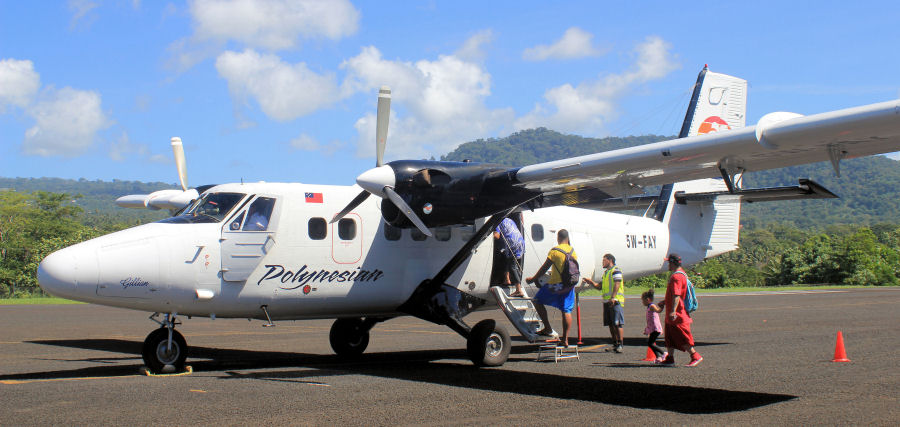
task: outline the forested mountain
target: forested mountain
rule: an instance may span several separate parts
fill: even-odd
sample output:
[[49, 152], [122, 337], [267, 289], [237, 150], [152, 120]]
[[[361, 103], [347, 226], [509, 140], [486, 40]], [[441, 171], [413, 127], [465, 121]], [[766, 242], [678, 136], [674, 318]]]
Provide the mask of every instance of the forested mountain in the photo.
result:
[[[803, 228], [816, 228], [834, 224], [855, 224], [900, 223], [900, 163], [882, 156], [872, 156], [841, 161], [841, 178], [836, 177], [830, 162], [825, 162], [780, 169], [747, 173], [744, 178], [745, 188], [791, 185], [796, 185], [799, 178], [810, 178], [837, 194], [841, 199], [788, 201], [748, 204], [743, 205], [742, 222], [746, 227], [754, 228], [774, 222], [791, 224]], [[481, 139], [463, 144], [441, 160], [469, 160], [515, 166], [520, 166], [655, 142], [675, 138], [657, 135], [599, 138], [589, 138], [563, 134], [543, 128], [519, 131], [505, 138]]]
[[[725, 287], [745, 285], [774, 285], [798, 283], [900, 284], [900, 163], [881, 156], [842, 161], [841, 167], [842, 178], [837, 178], [829, 162], [745, 174], [744, 187], [795, 185], [798, 178], [811, 178], [840, 196], [836, 199], [743, 204], [741, 249], [703, 262], [691, 270], [692, 279], [698, 287]], [[128, 194], [147, 194], [158, 189], [177, 188], [174, 184], [115, 180], [111, 182], [49, 178], [0, 178], [0, 297], [40, 294], [35, 275], [39, 261], [53, 251], [89, 238], [133, 225], [163, 219], [169, 212], [117, 208], [114, 203], [115, 198]], [[649, 143], [673, 138], [657, 135], [602, 138], [586, 138], [539, 128], [515, 133], [505, 138], [472, 141], [443, 156], [442, 160], [465, 160], [520, 166]], [[632, 280], [632, 284], [664, 286], [665, 275], [658, 275]]]
[[84, 224], [101, 229], [105, 229], [117, 224], [132, 225], [154, 221], [164, 218], [169, 215], [167, 211], [152, 211], [144, 209], [125, 209], [115, 206], [115, 198], [129, 194], [146, 194], [163, 189], [179, 188], [173, 184], [157, 182], [146, 183], [135, 181], [114, 180], [110, 182], [97, 180], [91, 181], [84, 179], [75, 180], [56, 178], [6, 178], [0, 177], [0, 190], [12, 190], [23, 193], [29, 193], [40, 191], [55, 193], [64, 193], [72, 196], [70, 202], [85, 212], [77, 218]]

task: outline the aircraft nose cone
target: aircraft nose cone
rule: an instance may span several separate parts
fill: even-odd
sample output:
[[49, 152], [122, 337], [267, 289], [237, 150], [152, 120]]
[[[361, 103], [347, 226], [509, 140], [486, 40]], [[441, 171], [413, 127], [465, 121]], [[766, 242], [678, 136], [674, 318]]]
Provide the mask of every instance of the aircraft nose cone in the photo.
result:
[[76, 280], [75, 276], [77, 269], [77, 263], [71, 251], [64, 249], [51, 254], [42, 260], [38, 267], [37, 276], [39, 284], [45, 291], [55, 296], [62, 297], [70, 297], [74, 295], [76, 284]]
[[386, 186], [395, 187], [395, 177], [393, 169], [389, 165], [384, 165], [369, 170], [358, 176], [356, 181], [359, 186], [373, 194], [380, 196], [382, 195], [382, 189]]

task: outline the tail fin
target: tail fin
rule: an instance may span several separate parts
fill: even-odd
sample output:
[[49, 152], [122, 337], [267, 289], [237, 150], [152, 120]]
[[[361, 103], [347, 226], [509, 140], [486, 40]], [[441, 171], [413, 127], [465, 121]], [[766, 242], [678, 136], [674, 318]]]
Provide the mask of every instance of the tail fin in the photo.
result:
[[[724, 182], [718, 179], [703, 179], [699, 180], [664, 185], [661, 191], [655, 217], [670, 226], [670, 251], [680, 253], [685, 263], [692, 264], [713, 256], [737, 249], [740, 213], [740, 198], [736, 196], [717, 196], [714, 200], [680, 205], [673, 201], [676, 192], [699, 193], [726, 190]], [[747, 95], [747, 81], [735, 77], [710, 71], [705, 66], [698, 77], [679, 137], [689, 137], [719, 131], [745, 127]]]
[[[698, 76], [680, 133], [679, 138], [699, 135], [722, 130], [735, 129], [745, 127], [747, 96], [747, 80], [724, 74], [709, 71], [708, 66], [704, 66]], [[667, 184], [662, 187], [653, 217], [661, 222], [668, 222], [668, 217], [674, 195], [673, 184]]]
[[680, 138], [699, 135], [722, 130], [741, 128], [745, 126], [747, 95], [747, 84], [746, 80], [724, 74], [710, 72], [707, 66], [699, 74], [694, 90], [689, 108], [679, 136]]

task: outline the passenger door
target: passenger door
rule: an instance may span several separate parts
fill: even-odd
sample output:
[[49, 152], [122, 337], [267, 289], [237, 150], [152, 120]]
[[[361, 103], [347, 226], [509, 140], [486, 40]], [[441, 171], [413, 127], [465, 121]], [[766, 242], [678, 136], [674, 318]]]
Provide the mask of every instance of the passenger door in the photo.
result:
[[359, 262], [362, 257], [362, 219], [357, 213], [350, 213], [336, 223], [332, 223], [332, 257], [333, 261], [339, 264], [353, 264]]
[[261, 261], [271, 250], [275, 243], [279, 204], [276, 198], [267, 196], [256, 196], [252, 202], [232, 217], [230, 221], [223, 225], [221, 246], [223, 279], [227, 281], [245, 281]]

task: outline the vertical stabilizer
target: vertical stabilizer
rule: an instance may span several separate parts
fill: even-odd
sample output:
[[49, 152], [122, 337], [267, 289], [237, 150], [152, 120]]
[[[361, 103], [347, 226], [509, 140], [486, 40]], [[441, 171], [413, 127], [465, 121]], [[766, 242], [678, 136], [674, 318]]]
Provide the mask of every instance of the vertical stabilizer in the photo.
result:
[[[744, 127], [746, 119], [747, 89], [747, 81], [733, 76], [709, 71], [708, 66], [704, 66], [700, 73], [694, 86], [692, 96], [678, 138], [682, 138]], [[673, 194], [673, 184], [667, 184], [662, 187], [653, 217], [660, 221], [668, 222], [667, 216], [671, 210]]]
[[705, 66], [699, 76], [691, 102], [679, 137], [695, 136], [718, 131], [745, 127], [747, 95], [747, 84], [746, 80], [724, 74], [710, 72]]
[[[726, 184], [720, 179], [705, 179], [665, 185], [661, 191], [655, 217], [669, 226], [670, 234], [670, 251], [680, 252], [686, 263], [691, 264], [738, 248], [740, 209], [740, 197], [731, 195], [718, 196], [712, 201], [681, 205], [675, 203], [674, 196], [676, 192], [697, 193], [726, 190]], [[746, 118], [747, 82], [739, 78], [709, 71], [705, 66], [698, 77], [679, 137], [683, 138], [744, 127]]]

